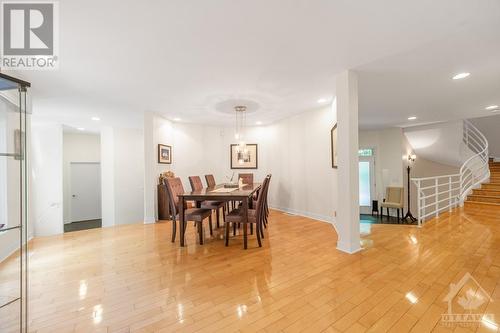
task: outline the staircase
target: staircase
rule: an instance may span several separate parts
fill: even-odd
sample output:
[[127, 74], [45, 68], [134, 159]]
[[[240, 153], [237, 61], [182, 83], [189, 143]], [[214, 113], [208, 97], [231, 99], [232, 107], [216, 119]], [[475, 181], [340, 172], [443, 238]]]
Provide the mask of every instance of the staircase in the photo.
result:
[[473, 207], [477, 208], [486, 207], [496, 206], [500, 208], [500, 162], [494, 162], [493, 159], [489, 159], [490, 178], [488, 183], [482, 183], [480, 189], [474, 189], [471, 194], [467, 196], [467, 200], [465, 202], [465, 207]]

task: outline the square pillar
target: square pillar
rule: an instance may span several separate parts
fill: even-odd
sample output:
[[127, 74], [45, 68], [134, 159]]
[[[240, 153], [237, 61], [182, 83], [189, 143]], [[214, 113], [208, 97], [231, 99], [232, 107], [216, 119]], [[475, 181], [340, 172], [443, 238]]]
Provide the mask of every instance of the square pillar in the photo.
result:
[[358, 85], [356, 73], [348, 70], [339, 74], [336, 78], [337, 127], [338, 131], [337, 147], [338, 159], [338, 206], [336, 224], [336, 228], [338, 235], [337, 249], [349, 253], [354, 253], [361, 250], [360, 241], [359, 191], [358, 136]]

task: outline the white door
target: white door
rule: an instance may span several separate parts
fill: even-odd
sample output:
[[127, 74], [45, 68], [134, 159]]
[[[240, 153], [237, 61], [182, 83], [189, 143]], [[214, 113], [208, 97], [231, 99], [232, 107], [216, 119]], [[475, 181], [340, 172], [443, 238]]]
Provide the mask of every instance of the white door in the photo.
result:
[[71, 222], [101, 219], [101, 191], [100, 168], [100, 163], [77, 163], [73, 162], [70, 164], [71, 172], [70, 180], [71, 198]]
[[372, 202], [375, 198], [375, 189], [374, 156], [359, 156], [359, 196], [360, 214], [371, 214]]

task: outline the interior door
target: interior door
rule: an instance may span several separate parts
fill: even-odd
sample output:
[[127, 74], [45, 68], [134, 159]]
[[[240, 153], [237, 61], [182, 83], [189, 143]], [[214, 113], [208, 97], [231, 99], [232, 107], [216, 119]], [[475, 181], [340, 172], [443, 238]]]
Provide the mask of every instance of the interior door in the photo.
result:
[[100, 163], [74, 163], [72, 162], [70, 167], [71, 169], [70, 183], [71, 193], [71, 222], [84, 221], [88, 220], [101, 219], [101, 191], [100, 168]]
[[375, 187], [374, 156], [359, 156], [359, 194], [360, 214], [371, 214], [371, 210], [372, 202], [375, 198]]

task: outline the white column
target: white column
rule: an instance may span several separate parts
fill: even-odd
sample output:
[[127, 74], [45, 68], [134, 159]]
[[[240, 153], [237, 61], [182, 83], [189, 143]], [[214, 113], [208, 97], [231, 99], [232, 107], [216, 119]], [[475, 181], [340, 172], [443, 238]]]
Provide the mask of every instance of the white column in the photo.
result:
[[338, 207], [336, 223], [336, 229], [339, 237], [337, 245], [337, 249], [349, 253], [353, 253], [361, 250], [360, 241], [359, 197], [358, 132], [358, 93], [357, 74], [351, 71], [346, 71], [336, 76], [336, 91], [338, 138], [337, 142], [338, 158]]
[[144, 115], [144, 223], [156, 223], [156, 210], [155, 208], [157, 176], [155, 172], [156, 160], [156, 156], [154, 137], [154, 114], [151, 112], [145, 112]]
[[114, 131], [112, 127], [104, 126], [101, 130], [101, 192], [102, 226], [106, 227], [115, 226], [115, 164]]
[[[35, 232], [35, 236], [44, 236], [60, 234], [64, 233], [63, 224], [63, 129], [61, 124], [38, 122], [35, 121], [32, 127], [32, 136], [31, 163], [33, 179], [32, 186], [32, 210]], [[19, 199], [12, 195], [12, 202], [8, 202], [8, 209], [11, 209], [9, 215], [17, 218], [16, 212], [13, 208], [18, 204]], [[12, 188], [12, 183], [9, 178], [7, 185]], [[16, 175], [15, 171], [11, 170], [11, 174]], [[12, 217], [12, 221], [17, 220]], [[13, 166], [8, 164], [7, 167]], [[14, 177], [12, 180], [17, 181]]]

